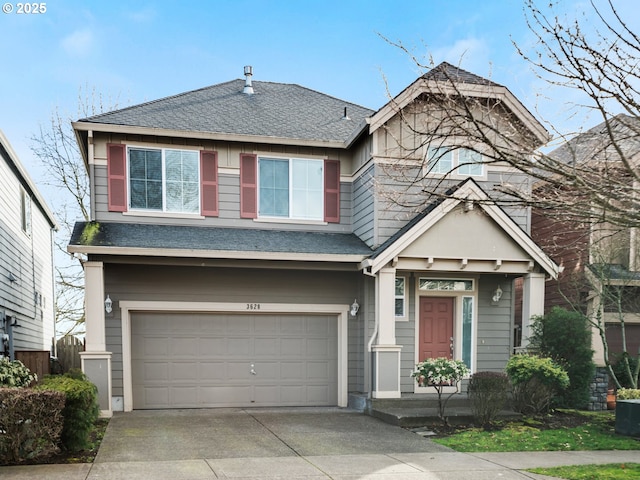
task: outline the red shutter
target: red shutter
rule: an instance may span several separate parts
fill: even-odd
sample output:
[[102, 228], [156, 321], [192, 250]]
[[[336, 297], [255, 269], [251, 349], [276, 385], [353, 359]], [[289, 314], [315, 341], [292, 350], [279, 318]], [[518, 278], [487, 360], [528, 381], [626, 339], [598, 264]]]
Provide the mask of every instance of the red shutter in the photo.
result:
[[200, 158], [201, 192], [201, 214], [204, 216], [218, 216], [219, 212], [218, 205], [218, 171], [217, 152], [211, 151], [200, 151]]
[[107, 164], [108, 186], [108, 211], [121, 212], [127, 211], [127, 190], [126, 167], [126, 146], [121, 144], [107, 144]]
[[333, 160], [325, 160], [324, 165], [324, 209], [325, 221], [331, 223], [340, 223], [340, 165], [339, 161]]
[[257, 156], [252, 154], [240, 154], [240, 218], [257, 218]]

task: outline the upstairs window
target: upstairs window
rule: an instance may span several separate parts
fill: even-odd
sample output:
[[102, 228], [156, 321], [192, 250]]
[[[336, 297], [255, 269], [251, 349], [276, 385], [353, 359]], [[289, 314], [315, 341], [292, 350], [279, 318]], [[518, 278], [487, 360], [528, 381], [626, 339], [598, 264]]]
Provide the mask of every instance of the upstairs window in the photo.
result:
[[107, 145], [107, 166], [108, 208], [110, 212], [125, 212], [129, 211], [189, 214], [199, 214], [205, 216], [215, 216], [219, 215], [218, 198], [218, 171], [217, 152], [208, 150], [203, 151], [136, 147], [128, 147], [123, 144], [112, 143]]
[[150, 210], [183, 213], [199, 213], [200, 207], [199, 154], [195, 151], [189, 151], [165, 149], [157, 149], [129, 148], [129, 174], [130, 208], [134, 210]]
[[439, 148], [429, 148], [428, 156], [427, 171], [428, 174], [446, 175], [451, 174], [461, 176], [484, 176], [484, 171], [482, 159], [482, 154], [466, 148], [459, 148], [441, 147]]
[[260, 157], [258, 161], [258, 213], [260, 217], [279, 217], [295, 219], [323, 221], [324, 217], [323, 205], [324, 201], [324, 161], [307, 159], [287, 159]]
[[21, 228], [24, 233], [29, 236], [31, 235], [31, 199], [27, 192], [22, 187], [20, 190], [20, 212]]

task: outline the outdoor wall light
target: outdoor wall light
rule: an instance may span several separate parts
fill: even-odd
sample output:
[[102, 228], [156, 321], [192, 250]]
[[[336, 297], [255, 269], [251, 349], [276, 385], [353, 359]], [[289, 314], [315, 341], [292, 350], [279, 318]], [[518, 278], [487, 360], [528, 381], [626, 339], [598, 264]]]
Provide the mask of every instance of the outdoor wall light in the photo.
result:
[[113, 303], [109, 296], [108, 294], [104, 302], [105, 308], [106, 313], [108, 314], [112, 312], [112, 305]]
[[354, 301], [352, 305], [351, 304], [350, 315], [354, 318], [357, 314], [359, 310], [359, 305], [356, 300], [355, 298]]
[[498, 303], [500, 300], [503, 294], [503, 292], [500, 286], [498, 284], [498, 286], [494, 292], [493, 293], [492, 300], [494, 303]]

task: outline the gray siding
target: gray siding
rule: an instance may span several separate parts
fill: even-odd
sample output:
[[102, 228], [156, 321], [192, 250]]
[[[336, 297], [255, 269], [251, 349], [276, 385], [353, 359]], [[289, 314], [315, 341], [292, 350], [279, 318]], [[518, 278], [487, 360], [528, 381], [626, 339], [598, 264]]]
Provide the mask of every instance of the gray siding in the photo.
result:
[[[477, 358], [477, 371], [503, 371], [513, 349], [512, 333], [513, 329], [512, 300], [512, 280], [501, 276], [494, 276], [486, 275], [481, 277], [479, 282], [478, 303]], [[503, 296], [497, 306], [491, 304], [492, 293], [499, 284], [503, 291]]]
[[[351, 304], [358, 294], [358, 274], [354, 272], [339, 272], [288, 270], [275, 271], [269, 270], [136, 265], [105, 264], [105, 291], [114, 302], [113, 312], [106, 317], [106, 332], [107, 350], [113, 352], [112, 362], [114, 395], [122, 395], [122, 348], [120, 311], [117, 302], [125, 300], [152, 301], [268, 303], [284, 303]], [[349, 382], [357, 380], [357, 365], [356, 372], [350, 375]]]
[[413, 392], [414, 388], [414, 379], [409, 375], [415, 369], [415, 343], [416, 313], [415, 309], [416, 295], [416, 278], [406, 275], [406, 305], [408, 321], [396, 321], [396, 338], [397, 344], [402, 345], [401, 355], [400, 376], [400, 384], [401, 392]]
[[372, 164], [370, 167], [357, 178], [353, 181], [353, 232], [370, 247], [374, 245], [374, 230], [375, 212], [374, 203], [373, 180], [375, 168]]

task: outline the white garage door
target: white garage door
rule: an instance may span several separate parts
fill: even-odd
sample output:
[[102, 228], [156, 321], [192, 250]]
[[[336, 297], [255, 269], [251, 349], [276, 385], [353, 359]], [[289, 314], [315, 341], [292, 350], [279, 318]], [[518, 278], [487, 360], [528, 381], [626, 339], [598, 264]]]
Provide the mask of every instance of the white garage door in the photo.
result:
[[174, 408], [195, 408], [237, 406], [316, 406], [337, 405], [337, 317], [329, 315], [268, 315], [173, 313], [132, 313], [132, 380], [134, 409]]

